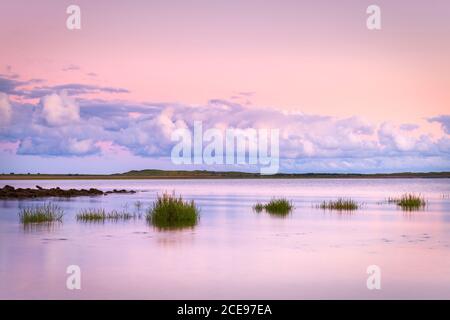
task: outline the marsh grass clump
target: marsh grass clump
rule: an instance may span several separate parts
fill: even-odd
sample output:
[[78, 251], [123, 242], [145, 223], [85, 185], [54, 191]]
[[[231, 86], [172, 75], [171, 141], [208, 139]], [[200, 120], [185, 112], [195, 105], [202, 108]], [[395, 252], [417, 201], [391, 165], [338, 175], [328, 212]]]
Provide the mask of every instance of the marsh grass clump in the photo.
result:
[[279, 199], [275, 199], [269, 200], [271, 201], [263, 206], [267, 213], [281, 215], [286, 215], [292, 211], [293, 207], [292, 203], [288, 200], [284, 198], [280, 198]]
[[270, 214], [283, 216], [288, 214], [292, 211], [293, 207], [292, 203], [288, 200], [284, 198], [279, 198], [277, 199], [273, 199], [268, 202], [269, 203], [264, 204], [260, 202], [258, 202], [253, 206], [253, 210], [258, 213], [262, 212], [264, 210], [268, 213]]
[[82, 209], [81, 212], [76, 215], [76, 219], [79, 221], [89, 222], [90, 221], [104, 221], [106, 218], [106, 213], [104, 209]]
[[147, 216], [147, 221], [157, 228], [164, 229], [175, 229], [187, 227], [192, 227], [196, 225], [199, 219], [199, 210], [194, 201], [186, 201], [180, 196], [176, 197], [175, 193], [170, 194], [166, 192], [161, 195], [158, 195], [156, 200], [149, 209]]
[[62, 218], [64, 214], [64, 211], [58, 205], [50, 203], [45, 204], [26, 208], [24, 208], [19, 212], [19, 216], [20, 222], [24, 224], [35, 223], [43, 223], [54, 222], [59, 221], [57, 222], [62, 222]]
[[410, 211], [423, 209], [426, 205], [426, 200], [422, 197], [419, 194], [418, 196], [413, 194], [403, 194], [400, 198], [395, 201], [392, 202], [394, 202], [404, 210]]
[[325, 210], [328, 209], [328, 210], [349, 211], [358, 210], [359, 206], [357, 202], [351, 199], [346, 199], [340, 198], [337, 200], [323, 201], [318, 207]]
[[111, 220], [115, 221], [124, 220], [135, 219], [138, 215], [129, 213], [126, 211], [120, 211], [114, 210], [110, 212], [107, 212], [103, 209], [84, 209], [79, 213], [78, 213], [76, 217], [77, 221], [88, 222], [103, 222], [107, 220]]

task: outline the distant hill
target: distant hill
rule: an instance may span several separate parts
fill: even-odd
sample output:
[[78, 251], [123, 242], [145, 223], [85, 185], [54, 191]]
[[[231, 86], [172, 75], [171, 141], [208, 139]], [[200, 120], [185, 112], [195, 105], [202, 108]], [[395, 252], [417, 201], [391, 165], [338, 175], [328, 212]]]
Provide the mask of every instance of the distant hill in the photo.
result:
[[450, 172], [427, 172], [417, 173], [407, 172], [384, 174], [363, 174], [353, 173], [349, 174], [331, 173], [281, 173], [274, 175], [261, 175], [258, 173], [253, 173], [233, 171], [218, 171], [196, 170], [191, 171], [185, 170], [164, 170], [149, 169], [145, 170], [134, 170], [122, 173], [108, 175], [86, 174], [0, 174], [0, 180], [20, 180], [71, 179], [274, 179], [281, 178], [304, 179], [310, 179], [319, 178], [323, 179], [330, 178], [377, 178], [381, 179], [398, 178], [450, 178]]
[[120, 174], [115, 174], [114, 176], [152, 177], [165, 177], [176, 178], [181, 177], [204, 178], [284, 178], [450, 178], [450, 172], [431, 172], [417, 173], [407, 172], [383, 174], [368, 174], [352, 173], [348, 174], [334, 173], [281, 173], [273, 175], [261, 175], [258, 173], [253, 173], [233, 171], [218, 171], [196, 170], [193, 171], [181, 170], [168, 171], [164, 170], [134, 170]]
[[225, 172], [218, 171], [196, 170], [191, 171], [185, 170], [164, 170], [148, 169], [146, 170], [133, 170], [125, 173], [119, 174], [114, 174], [114, 176], [141, 176], [164, 177], [198, 177], [231, 178], [235, 177], [240, 178], [244, 177], [249, 178], [255, 178], [260, 175], [256, 173], [250, 173], [234, 171], [223, 171]]

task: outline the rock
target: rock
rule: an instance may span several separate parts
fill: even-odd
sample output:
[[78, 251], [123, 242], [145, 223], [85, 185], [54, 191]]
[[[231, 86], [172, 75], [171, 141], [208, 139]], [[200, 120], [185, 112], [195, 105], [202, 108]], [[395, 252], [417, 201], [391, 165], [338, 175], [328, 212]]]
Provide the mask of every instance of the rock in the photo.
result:
[[3, 189], [5, 191], [14, 191], [15, 189], [15, 188], [9, 185], [5, 185]]
[[59, 187], [48, 189], [43, 188], [39, 186], [36, 186], [36, 189], [25, 188], [27, 189], [19, 188], [15, 189], [14, 187], [7, 185], [0, 189], [0, 199], [16, 198], [26, 198], [49, 197], [66, 197], [89, 196], [96, 196], [105, 195], [113, 193], [134, 193], [137, 191], [129, 190], [116, 190], [104, 192], [100, 190], [94, 188], [86, 189], [74, 189], [64, 190]]

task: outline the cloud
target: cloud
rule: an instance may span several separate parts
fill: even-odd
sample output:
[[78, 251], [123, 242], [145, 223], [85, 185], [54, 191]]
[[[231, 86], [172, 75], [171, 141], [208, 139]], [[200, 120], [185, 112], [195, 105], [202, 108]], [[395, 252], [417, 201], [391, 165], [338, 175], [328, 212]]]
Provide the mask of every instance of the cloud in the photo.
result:
[[2, 92], [0, 92], [0, 126], [4, 126], [8, 124], [10, 122], [12, 115], [12, 109], [11, 105], [9, 101], [8, 95]]
[[42, 112], [43, 116], [48, 124], [51, 126], [57, 126], [66, 125], [80, 120], [79, 107], [74, 100], [70, 99], [64, 91], [59, 94], [53, 93], [55, 94], [48, 95], [42, 98], [41, 103], [43, 107]]
[[429, 119], [430, 122], [436, 122], [440, 123], [442, 128], [446, 134], [450, 134], [450, 115], [443, 115], [435, 117]]
[[[251, 108], [223, 100], [211, 100], [206, 105], [194, 106], [179, 104], [144, 104], [115, 101], [89, 100], [81, 99], [77, 102], [63, 93], [48, 95], [41, 99], [41, 103], [21, 121], [31, 123], [25, 131], [19, 120], [11, 127], [9, 139], [31, 139], [34, 145], [33, 152], [41, 151], [44, 155], [48, 152], [46, 147], [38, 148], [40, 144], [52, 145], [52, 153], [71, 154], [71, 149], [75, 155], [100, 151], [94, 147], [97, 141], [109, 141], [115, 145], [125, 148], [133, 154], [147, 157], [168, 156], [174, 144], [170, 139], [171, 132], [178, 128], [192, 128], [194, 121], [202, 121], [204, 129], [217, 128], [224, 130], [228, 128], [280, 129], [280, 156], [285, 159], [367, 159], [384, 156], [400, 157], [404, 155], [448, 156], [447, 152], [448, 148], [445, 140], [434, 141], [429, 135], [412, 135], [408, 127], [394, 125], [389, 123], [377, 124], [370, 123], [358, 117], [352, 117], [343, 119], [299, 113], [288, 113], [270, 109]], [[73, 149], [59, 144], [62, 140], [68, 145], [76, 146], [75, 141], [84, 143]], [[30, 152], [31, 148], [28, 144], [23, 144], [18, 152]], [[52, 143], [54, 138], [58, 143]]]
[[20, 142], [17, 153], [23, 155], [57, 156], [85, 156], [99, 153], [100, 147], [91, 139], [79, 140], [75, 138], [69, 138], [61, 137], [59, 140], [54, 137], [51, 139], [44, 137], [27, 137]]
[[71, 64], [62, 68], [62, 71], [76, 71], [81, 70], [81, 67], [77, 65], [73, 64]]
[[129, 93], [129, 90], [122, 88], [110, 87], [106, 87], [94, 85], [81, 84], [75, 83], [71, 83], [73, 84], [68, 84], [52, 86], [46, 86], [36, 87], [30, 90], [24, 90], [19, 93], [26, 98], [40, 98], [46, 95], [48, 95], [56, 91], [60, 91], [64, 90], [68, 95], [76, 96], [84, 94], [110, 93], [116, 94], [119, 93]]
[[378, 131], [378, 135], [380, 143], [383, 147], [390, 151], [410, 151], [414, 149], [416, 145], [416, 139], [405, 131], [404, 132], [400, 126], [400, 129], [389, 123], [383, 123]]
[[402, 124], [400, 127], [400, 129], [407, 131], [413, 131], [419, 128], [419, 126], [415, 124], [411, 124], [407, 123], [409, 124]]
[[74, 83], [76, 84], [69, 84], [59, 85], [51, 87], [47, 87], [47, 89], [54, 90], [67, 90], [67, 91], [74, 95], [78, 94], [93, 93], [97, 92], [118, 93], [129, 93], [130, 91], [126, 89], [122, 88], [110, 87], [105, 87], [93, 85], [80, 84]]
[[17, 94], [16, 88], [26, 84], [26, 82], [19, 81], [12, 78], [5, 77], [5, 76], [0, 74], [0, 92], [2, 92], [8, 94]]
[[27, 96], [28, 92], [28, 91], [19, 88], [26, 86], [29, 86], [37, 84], [44, 82], [44, 80], [40, 79], [32, 79], [25, 81], [17, 80], [18, 76], [16, 75], [11, 75], [7, 76], [0, 74], [0, 91], [9, 95], [22, 96]]
[[[431, 134], [425, 134], [417, 124], [374, 123], [359, 117], [338, 118], [327, 116], [252, 107], [234, 100], [213, 99], [202, 105], [190, 105], [178, 103], [140, 103], [131, 101], [94, 99], [79, 96], [85, 93], [106, 92], [127, 92], [123, 89], [81, 84], [67, 84], [54, 86], [32, 87], [23, 95], [40, 97], [39, 103], [2, 102], [1, 110], [9, 120], [6, 129], [0, 132], [0, 142], [17, 143], [17, 155], [28, 155], [75, 157], [102, 154], [111, 150], [122, 150], [130, 156], [152, 159], [168, 159], [175, 142], [171, 141], [171, 133], [178, 128], [193, 128], [194, 121], [202, 121], [204, 130], [209, 128], [268, 129], [279, 129], [281, 165], [283, 171], [327, 171], [340, 172], [371, 171], [402, 170], [401, 163], [412, 170], [427, 166], [430, 170], [449, 167], [450, 141], [447, 136], [435, 140]], [[19, 80], [10, 79], [2, 85], [14, 93], [20, 85]], [[439, 116], [429, 120], [440, 122], [448, 134], [449, 116]]]
[[101, 86], [90, 84], [71, 83], [52, 86], [37, 85], [46, 82], [41, 79], [18, 80], [14, 77], [0, 74], [0, 91], [8, 94], [30, 99], [41, 98], [47, 95], [64, 90], [68, 95], [77, 96], [85, 94], [90, 94], [107, 93], [112, 94], [129, 93], [129, 89], [107, 86]]

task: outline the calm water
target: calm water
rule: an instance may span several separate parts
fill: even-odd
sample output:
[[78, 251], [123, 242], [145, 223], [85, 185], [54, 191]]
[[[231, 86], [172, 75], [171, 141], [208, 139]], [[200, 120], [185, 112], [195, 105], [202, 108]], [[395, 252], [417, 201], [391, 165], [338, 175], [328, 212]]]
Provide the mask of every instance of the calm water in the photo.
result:
[[[82, 298], [203, 299], [277, 299], [358, 298], [367, 299], [390, 298], [450, 298], [450, 183], [449, 179], [345, 180], [163, 180], [73, 181], [1, 181], [0, 186], [31, 187], [35, 186], [68, 188], [131, 189], [140, 191], [132, 195], [113, 194], [106, 196], [51, 200], [58, 203], [66, 212], [62, 224], [24, 229], [17, 217], [20, 208], [50, 200], [0, 201], [0, 298], [51, 298], [74, 299]], [[134, 203], [139, 200], [148, 208], [157, 193], [174, 190], [188, 199], [195, 199], [201, 209], [201, 220], [195, 228], [168, 232], [158, 231], [141, 220], [95, 224], [76, 222], [75, 215], [82, 208], [126, 209], [134, 212]], [[296, 208], [288, 218], [278, 218], [252, 212], [252, 205], [258, 200], [265, 201], [277, 195], [291, 198]], [[381, 203], [387, 197], [398, 196], [405, 192], [420, 193], [428, 199], [427, 209], [417, 212], [403, 212], [391, 204]], [[326, 211], [315, 208], [315, 204], [341, 196], [353, 198], [362, 204], [362, 209], [351, 214]], [[66, 290], [67, 265], [79, 265], [81, 269], [82, 290]], [[377, 264], [381, 269], [381, 290], [368, 290], [366, 286], [366, 267]]]

